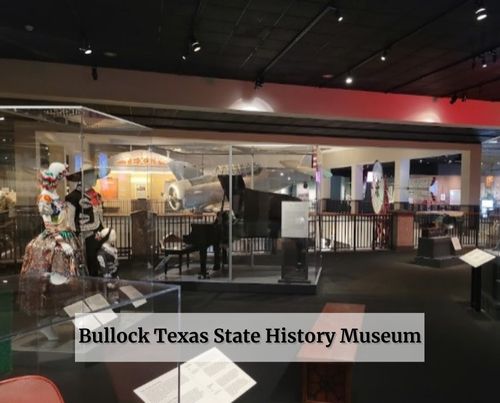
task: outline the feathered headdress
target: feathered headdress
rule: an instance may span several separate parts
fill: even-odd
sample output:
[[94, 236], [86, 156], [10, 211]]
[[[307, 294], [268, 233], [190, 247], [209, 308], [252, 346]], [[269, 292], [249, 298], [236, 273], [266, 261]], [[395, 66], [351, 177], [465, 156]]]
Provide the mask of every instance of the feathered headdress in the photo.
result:
[[58, 162], [54, 162], [46, 169], [40, 171], [39, 177], [39, 181], [40, 185], [43, 189], [50, 190], [54, 190], [57, 186], [59, 181], [63, 178], [68, 174], [68, 165]]

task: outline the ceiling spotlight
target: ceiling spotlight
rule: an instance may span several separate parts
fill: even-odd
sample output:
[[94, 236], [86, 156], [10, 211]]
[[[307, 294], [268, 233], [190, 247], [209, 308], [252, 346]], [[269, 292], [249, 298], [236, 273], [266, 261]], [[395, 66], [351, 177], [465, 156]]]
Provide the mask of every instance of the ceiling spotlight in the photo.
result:
[[24, 27], [27, 32], [31, 32], [34, 31], [34, 26], [30, 24], [26, 24], [25, 26], [24, 24]]
[[83, 46], [79, 48], [80, 52], [81, 52], [86, 55], [91, 55], [92, 53], [92, 48], [88, 42], [85, 42]]
[[459, 99], [458, 98], [457, 94], [453, 94], [450, 98], [450, 104], [452, 104], [457, 103], [455, 102]]
[[322, 77], [322, 78], [326, 79], [330, 79], [333, 78], [333, 74], [329, 73], [325, 73], [327, 74], [323, 74]]
[[187, 60], [187, 55], [183, 54], [181, 57], [182, 60], [185, 61]]
[[[0, 116], [0, 121], [4, 121], [5, 119], [5, 117], [4, 116]], [[5, 140], [5, 139], [4, 138], [4, 140]]]
[[344, 18], [339, 9], [336, 9], [335, 14], [336, 19], [338, 23], [342, 22]]
[[380, 58], [381, 61], [384, 62], [387, 60], [387, 51], [384, 50], [381, 55]]
[[264, 78], [261, 76], [260, 76], [255, 80], [254, 87], [256, 89], [263, 87], [264, 82]]
[[351, 74], [350, 74], [348, 75], [347, 75], [345, 79], [345, 83], [348, 85], [351, 85], [353, 82], [353, 78]]
[[104, 56], [108, 57], [113, 58], [117, 56], [117, 53], [111, 51], [107, 51], [103, 53], [104, 55]]
[[197, 41], [193, 36], [190, 42], [190, 45], [193, 52], [199, 52], [201, 49], [201, 45], [199, 41]]
[[486, 58], [484, 54], [481, 59], [481, 66], [482, 68], [486, 68], [487, 66]]
[[485, 19], [486, 17], [487, 19], [487, 11], [484, 5], [483, 1], [477, 1], [476, 4], [477, 6], [475, 12], [475, 16], [477, 21], [480, 21]]

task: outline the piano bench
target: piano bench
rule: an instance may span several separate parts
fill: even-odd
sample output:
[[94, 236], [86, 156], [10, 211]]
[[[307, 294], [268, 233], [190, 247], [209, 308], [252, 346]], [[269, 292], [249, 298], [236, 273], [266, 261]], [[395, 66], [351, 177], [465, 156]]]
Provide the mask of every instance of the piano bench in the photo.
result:
[[164, 273], [166, 277], [169, 266], [168, 264], [171, 256], [178, 256], [177, 264], [179, 271], [179, 275], [182, 275], [183, 255], [186, 255], [186, 261], [187, 267], [189, 270], [190, 258], [190, 254], [198, 250], [195, 246], [187, 244], [182, 245], [163, 248], [164, 258]]

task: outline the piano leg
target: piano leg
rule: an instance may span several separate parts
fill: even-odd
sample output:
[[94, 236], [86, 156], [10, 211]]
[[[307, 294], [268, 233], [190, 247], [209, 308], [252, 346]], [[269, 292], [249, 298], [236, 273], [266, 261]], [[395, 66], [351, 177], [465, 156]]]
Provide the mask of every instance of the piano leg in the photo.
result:
[[207, 261], [207, 247], [201, 247], [200, 250], [200, 272], [198, 278], [200, 279], [204, 279], [208, 278], [207, 273], [206, 267]]
[[213, 270], [215, 271], [220, 270], [220, 245], [216, 244], [215, 243], [213, 247], [214, 251], [214, 265]]

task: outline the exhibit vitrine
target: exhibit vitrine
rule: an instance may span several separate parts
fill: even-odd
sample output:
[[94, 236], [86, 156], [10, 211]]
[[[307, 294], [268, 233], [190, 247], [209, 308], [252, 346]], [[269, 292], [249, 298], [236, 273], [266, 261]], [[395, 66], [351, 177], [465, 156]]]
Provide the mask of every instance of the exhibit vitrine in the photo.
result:
[[[62, 258], [64, 265], [74, 267], [73, 272], [83, 268], [80, 274], [166, 281], [209, 281], [290, 284], [316, 282], [320, 269], [320, 221], [318, 215], [321, 181], [329, 181], [328, 173], [320, 169], [317, 146], [240, 142], [207, 141], [173, 138], [135, 123], [84, 107], [6, 106], [0, 108], [2, 137], [0, 143], [0, 264], [15, 273], [23, 269], [23, 259], [33, 263], [38, 258], [36, 245], [68, 247], [54, 238], [47, 241], [38, 238], [48, 226], [58, 228], [66, 219], [77, 240], [65, 242], [76, 251], [79, 240], [81, 253], [73, 259]], [[64, 201], [65, 218], [58, 213], [62, 208], [52, 200]], [[41, 208], [50, 210], [49, 214], [40, 214]]]
[[117, 313], [180, 313], [180, 286], [160, 283], [129, 281], [117, 279], [72, 276], [66, 278], [54, 273], [41, 276], [27, 275], [21, 276], [17, 275], [0, 277], [0, 381], [24, 375], [41, 375], [55, 382], [66, 402], [84, 402], [139, 401], [134, 395], [134, 389], [160, 375], [177, 367], [177, 363], [87, 363], [75, 362], [75, 350], [74, 343], [75, 327], [80, 326], [76, 314], [85, 312], [88, 319], [85, 326], [94, 321], [98, 326], [109, 326], [113, 324]]

